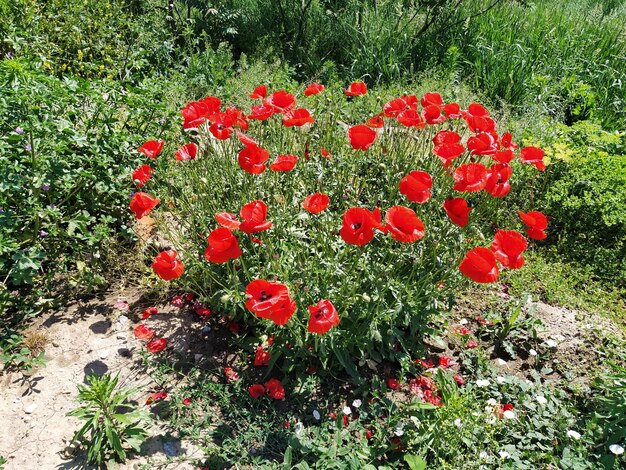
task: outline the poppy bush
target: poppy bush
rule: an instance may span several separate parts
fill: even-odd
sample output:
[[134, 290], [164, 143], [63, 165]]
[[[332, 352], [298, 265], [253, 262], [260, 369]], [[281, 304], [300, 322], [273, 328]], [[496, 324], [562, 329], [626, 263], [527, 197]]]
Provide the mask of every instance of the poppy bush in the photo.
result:
[[416, 351], [428, 329], [429, 318], [449, 304], [457, 286], [468, 278], [480, 283], [497, 281], [501, 270], [522, 268], [529, 238], [542, 239], [548, 219], [534, 207], [506, 208], [501, 201], [510, 191], [515, 165], [528, 164], [545, 171], [541, 149], [532, 146], [518, 150], [509, 133], [498, 133], [496, 123], [484, 107], [474, 102], [463, 110], [456, 102], [445, 103], [437, 92], [418, 97], [409, 94], [387, 100], [375, 97], [358, 81], [342, 92], [333, 87], [309, 86], [300, 94], [260, 86], [251, 92], [248, 110], [225, 106], [216, 96], [187, 104], [181, 111], [183, 132], [179, 142], [167, 142], [159, 155], [145, 154], [153, 169], [141, 169], [140, 190], [129, 204], [138, 217], [153, 216], [168, 242], [158, 248], [152, 266], [157, 275], [197, 294], [200, 301], [233, 322], [248, 323], [256, 335], [272, 335], [271, 355], [274, 362], [282, 355], [321, 361], [323, 366], [336, 359], [351, 372], [358, 361], [389, 359], [405, 350]]

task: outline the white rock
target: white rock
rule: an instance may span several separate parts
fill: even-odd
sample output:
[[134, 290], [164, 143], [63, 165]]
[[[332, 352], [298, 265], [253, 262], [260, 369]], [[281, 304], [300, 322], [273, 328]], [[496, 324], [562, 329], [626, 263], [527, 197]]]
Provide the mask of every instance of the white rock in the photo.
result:
[[102, 351], [100, 355], [100, 359], [106, 359], [109, 355], [109, 350], [105, 350], [103, 351]]
[[624, 450], [625, 451], [623, 447], [617, 444], [613, 444], [609, 446], [609, 450], [615, 455], [620, 455], [624, 454]]
[[38, 405], [34, 403], [24, 407], [24, 412], [27, 414], [31, 414], [36, 410], [37, 406]]

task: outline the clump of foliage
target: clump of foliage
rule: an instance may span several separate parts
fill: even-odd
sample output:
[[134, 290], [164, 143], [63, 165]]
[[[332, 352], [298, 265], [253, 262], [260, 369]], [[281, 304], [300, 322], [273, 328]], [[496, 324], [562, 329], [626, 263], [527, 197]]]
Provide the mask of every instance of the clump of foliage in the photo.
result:
[[79, 394], [77, 399], [83, 404], [67, 414], [85, 421], [84, 425], [73, 436], [72, 442], [79, 441], [83, 442], [88, 452], [88, 459], [99, 466], [106, 464], [108, 468], [114, 468], [114, 461], [124, 462], [127, 456], [128, 447], [138, 452], [141, 444], [148, 434], [145, 426], [149, 419], [149, 415], [143, 410], [128, 402], [129, 398], [140, 391], [140, 388], [117, 387], [120, 376], [107, 374], [100, 376], [93, 374], [87, 377], [88, 386], [78, 385]]
[[[521, 254], [529, 245], [524, 236], [512, 229], [523, 227], [517, 212], [503, 209], [501, 201], [511, 188], [509, 178], [516, 167], [531, 163], [542, 169], [542, 151], [532, 146], [521, 150], [522, 161], [511, 164], [517, 147], [508, 133], [495, 133], [495, 122], [481, 105], [474, 103], [465, 112], [455, 103], [444, 104], [439, 93], [427, 93], [420, 99], [412, 95], [383, 101], [371, 96], [362, 82], [354, 82], [345, 92], [351, 101], [337, 97], [338, 89], [323, 90], [320, 84], [307, 88], [302, 103], [315, 110], [315, 117], [305, 108], [297, 108], [295, 96], [281, 89], [269, 95], [264, 85], [251, 94], [254, 98], [267, 96], [263, 103], [253, 104], [250, 113], [231, 107], [222, 112], [220, 99], [213, 97], [190, 103], [182, 111], [188, 134], [173, 159], [166, 144], [163, 157], [146, 151], [153, 160], [137, 169], [136, 182], [143, 188], [129, 204], [138, 218], [154, 213], [171, 243], [155, 258], [152, 269], [166, 281], [181, 277], [180, 283], [200, 296], [199, 300], [237, 320], [251, 321], [248, 311], [271, 322], [253, 321], [260, 330], [274, 336], [274, 361], [283, 356], [320, 360], [325, 368], [334, 359], [356, 376], [355, 363], [369, 359], [379, 361], [403, 351], [419, 348], [432, 314], [452, 295], [463, 274], [479, 282], [496, 282], [499, 272], [496, 260], [515, 270], [524, 264]], [[531, 238], [545, 239], [545, 218], [540, 213], [536, 228], [526, 230]], [[497, 252], [515, 244], [510, 256]], [[162, 144], [153, 140], [145, 145], [151, 148]], [[498, 231], [492, 244], [493, 228], [510, 228]], [[159, 203], [165, 212], [150, 211]]]

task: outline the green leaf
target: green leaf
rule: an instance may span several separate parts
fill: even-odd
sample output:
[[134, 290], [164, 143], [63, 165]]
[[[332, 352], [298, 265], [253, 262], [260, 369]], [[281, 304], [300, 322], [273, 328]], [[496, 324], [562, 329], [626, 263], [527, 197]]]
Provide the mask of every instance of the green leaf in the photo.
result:
[[426, 462], [422, 457], [414, 455], [405, 455], [404, 458], [408, 465], [410, 470], [424, 470], [428, 467], [427, 466]]

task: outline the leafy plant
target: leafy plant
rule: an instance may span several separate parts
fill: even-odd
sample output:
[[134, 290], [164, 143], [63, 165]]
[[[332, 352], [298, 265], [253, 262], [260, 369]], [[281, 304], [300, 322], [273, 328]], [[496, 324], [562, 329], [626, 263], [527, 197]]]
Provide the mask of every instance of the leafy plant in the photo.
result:
[[115, 461], [123, 462], [127, 458], [128, 447], [138, 452], [141, 444], [148, 434], [145, 427], [149, 420], [149, 415], [143, 410], [128, 402], [130, 397], [140, 391], [140, 387], [131, 388], [127, 387], [117, 388], [120, 375], [112, 376], [108, 373], [101, 376], [94, 374], [88, 376], [88, 386], [78, 385], [79, 394], [78, 399], [82, 405], [68, 413], [68, 416], [76, 417], [86, 422], [72, 437], [72, 442], [82, 441], [87, 448], [89, 461], [101, 466], [105, 463], [109, 466]]

